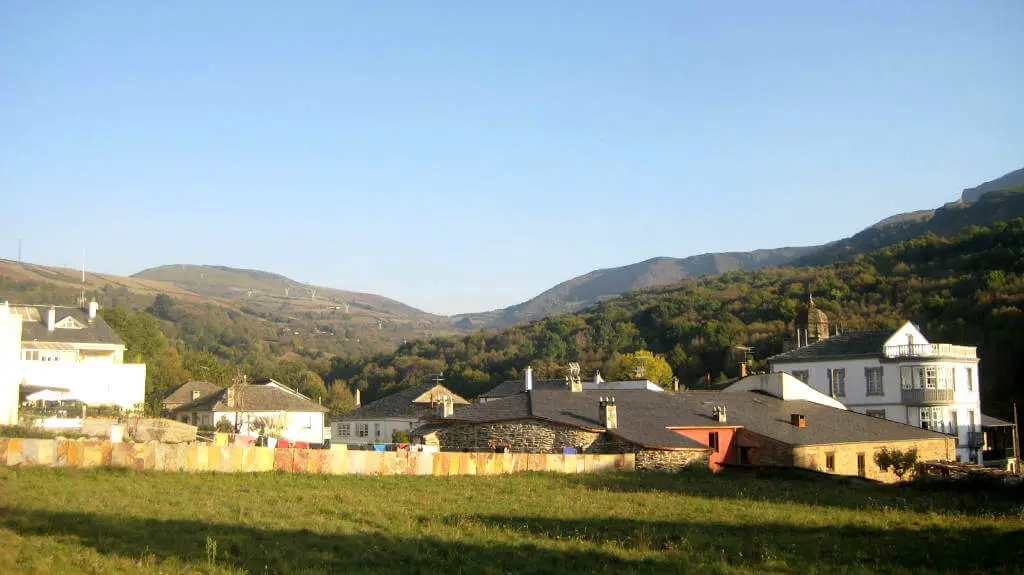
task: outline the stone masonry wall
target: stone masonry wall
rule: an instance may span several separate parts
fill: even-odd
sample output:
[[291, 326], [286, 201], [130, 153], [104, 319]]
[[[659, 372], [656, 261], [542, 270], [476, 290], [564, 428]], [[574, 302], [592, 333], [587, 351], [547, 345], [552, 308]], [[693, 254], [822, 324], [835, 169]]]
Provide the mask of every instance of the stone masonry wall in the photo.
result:
[[594, 432], [573, 427], [534, 420], [519, 420], [507, 422], [471, 424], [451, 423], [423, 437], [427, 445], [435, 445], [444, 451], [489, 451], [495, 446], [508, 446], [512, 453], [560, 453], [563, 447], [576, 447], [582, 454], [636, 454], [636, 468], [657, 471], [676, 471], [685, 466], [697, 464], [706, 464], [707, 452], [700, 450], [668, 451], [643, 449], [638, 445], [611, 434]]

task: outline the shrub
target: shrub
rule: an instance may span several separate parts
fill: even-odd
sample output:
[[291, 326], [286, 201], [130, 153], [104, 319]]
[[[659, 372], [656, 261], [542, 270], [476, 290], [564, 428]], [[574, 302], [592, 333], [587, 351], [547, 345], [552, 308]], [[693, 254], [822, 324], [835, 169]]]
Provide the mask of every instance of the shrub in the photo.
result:
[[916, 448], [912, 448], [905, 452], [895, 448], [882, 448], [875, 456], [875, 461], [881, 470], [890, 470], [896, 475], [898, 479], [902, 480], [907, 473], [912, 472], [918, 461], [918, 456]]

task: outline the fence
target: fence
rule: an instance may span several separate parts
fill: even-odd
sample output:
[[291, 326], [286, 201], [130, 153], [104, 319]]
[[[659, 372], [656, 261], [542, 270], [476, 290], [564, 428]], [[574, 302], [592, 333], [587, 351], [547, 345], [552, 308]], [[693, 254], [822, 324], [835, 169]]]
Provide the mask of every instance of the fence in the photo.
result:
[[193, 444], [137, 443], [113, 443], [103, 440], [71, 440], [0, 438], [0, 465], [76, 468], [110, 467], [164, 471], [267, 472], [271, 471], [330, 474], [455, 476], [460, 475], [493, 475], [529, 471], [576, 473], [619, 471], [635, 471], [635, 454], [590, 454], [574, 455], [474, 452], [470, 453], [442, 452], [407, 452], [348, 451], [344, 446], [334, 446], [329, 450], [226, 446]]

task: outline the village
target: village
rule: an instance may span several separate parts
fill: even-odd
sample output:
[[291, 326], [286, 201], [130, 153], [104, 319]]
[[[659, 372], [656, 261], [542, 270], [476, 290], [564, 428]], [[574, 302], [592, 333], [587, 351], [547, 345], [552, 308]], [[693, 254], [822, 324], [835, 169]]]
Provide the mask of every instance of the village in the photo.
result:
[[[185, 381], [162, 400], [163, 417], [143, 417], [134, 412], [144, 395], [145, 365], [123, 362], [125, 345], [98, 314], [95, 300], [82, 308], [4, 304], [0, 308], [3, 342], [4, 425], [25, 425], [53, 432], [89, 435], [100, 456], [60, 458], [52, 447], [48, 456], [21, 454], [18, 441], [8, 440], [4, 451], [6, 465], [29, 463], [57, 466], [116, 463], [115, 449], [97, 445], [130, 442], [258, 449], [328, 450], [331, 455], [297, 458], [321, 462], [301, 471], [331, 472], [323, 457], [360, 458], [363, 463], [333, 465], [344, 472], [416, 474], [459, 473], [454, 466], [436, 464], [444, 454], [523, 454], [520, 465], [497, 466], [498, 471], [623, 469], [670, 473], [697, 466], [718, 472], [728, 468], [790, 468], [891, 483], [903, 479], [909, 468], [888, 464], [890, 454], [912, 454], [919, 472], [946, 475], [995, 474], [1008, 479], [1019, 473], [1018, 436], [1015, 424], [984, 414], [980, 401], [979, 357], [974, 347], [931, 342], [909, 321], [891, 331], [839, 332], [811, 298], [796, 319], [790, 350], [769, 358], [770, 371], [749, 374], [743, 361], [739, 377], [699, 390], [666, 389], [644, 378], [640, 369], [632, 380], [606, 381], [599, 372], [585, 378], [576, 363], [567, 364], [564, 379], [535, 380], [529, 366], [520, 380], [505, 381], [476, 398], [464, 398], [444, 386], [442, 376], [363, 405], [357, 392], [355, 410], [328, 421], [323, 405], [274, 379], [243, 381], [223, 388], [204, 381]], [[291, 470], [296, 466], [269, 455], [259, 457], [241, 452], [232, 471]], [[608, 465], [585, 465], [586, 456], [615, 456]], [[197, 471], [219, 467], [196, 467], [194, 462], [159, 467]], [[390, 455], [391, 469], [364, 459]], [[137, 465], [129, 455], [120, 464]], [[541, 456], [558, 456], [557, 465]], [[399, 455], [406, 464], [395, 468]]]

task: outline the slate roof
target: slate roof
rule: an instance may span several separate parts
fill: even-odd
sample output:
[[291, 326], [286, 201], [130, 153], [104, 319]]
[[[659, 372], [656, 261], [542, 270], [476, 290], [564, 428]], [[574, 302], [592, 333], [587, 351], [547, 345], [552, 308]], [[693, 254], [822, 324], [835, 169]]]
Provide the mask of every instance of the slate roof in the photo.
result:
[[75, 307], [55, 306], [57, 324], [70, 315], [83, 328], [79, 329], [57, 328], [52, 332], [48, 330], [47, 317], [51, 306], [39, 305], [11, 305], [11, 311], [22, 316], [22, 342], [53, 342], [124, 345], [123, 340], [98, 316], [90, 322], [87, 310]]
[[[938, 439], [950, 436], [912, 426], [807, 401], [785, 401], [760, 392], [724, 393], [715, 391], [657, 392], [642, 390], [620, 390], [612, 393], [617, 405], [618, 428], [608, 432], [645, 447], [665, 449], [702, 448], [707, 446], [674, 432], [670, 428], [701, 428], [741, 427], [790, 446]], [[576, 393], [566, 390], [541, 389], [483, 403], [457, 407], [450, 418], [427, 417], [427, 424], [415, 431], [418, 436], [449, 423], [481, 423], [535, 418], [595, 431], [605, 431], [600, 422], [599, 399], [610, 394], [606, 391], [586, 391]], [[726, 406], [728, 420], [721, 424], [713, 418], [714, 406]], [[802, 428], [792, 425], [790, 417], [794, 412], [806, 416], [807, 426]]]
[[435, 396], [448, 395], [452, 397], [457, 407], [469, 402], [441, 384], [430, 383], [400, 391], [364, 405], [355, 411], [343, 415], [336, 419], [340, 421], [350, 421], [372, 419], [395, 418], [421, 419], [433, 412], [435, 408], [428, 402], [413, 403], [416, 399], [437, 387]]
[[182, 405], [193, 401], [192, 396], [192, 391], [200, 391], [200, 399], [205, 396], [220, 391], [221, 387], [209, 382], [197, 380], [192, 380], [183, 384], [174, 390], [166, 397], [161, 401], [165, 405]]
[[[521, 379], [516, 380], [508, 380], [501, 383], [480, 395], [481, 398], [490, 398], [505, 397], [525, 391], [525, 382]], [[565, 379], [553, 379], [551, 380], [534, 380], [533, 385], [534, 389], [566, 389], [567, 385]]]
[[982, 428], [1003, 427], [1013, 427], [1014, 423], [997, 418], [993, 416], [982, 414], [980, 421]]
[[[905, 424], [803, 400], [783, 400], [758, 391], [735, 393], [724, 393], [713, 391], [688, 391], [672, 395], [680, 421], [712, 421], [711, 411], [715, 405], [725, 406], [727, 411], [727, 424], [741, 426], [750, 431], [792, 446], [852, 443], [920, 440], [948, 438], [952, 436]], [[795, 413], [806, 416], [806, 427], [802, 428], [792, 425], [790, 416]], [[681, 422], [677, 427], [691, 426]]]
[[236, 407], [229, 407], [227, 403], [227, 393], [229, 388], [224, 388], [174, 409], [172, 413], [188, 411], [233, 411], [258, 412], [262, 411], [271, 412], [279, 411], [294, 412], [324, 412], [329, 411], [321, 405], [308, 399], [271, 385], [234, 385], [236, 396]]
[[776, 363], [835, 358], [866, 357], [882, 357], [882, 345], [892, 336], [895, 330], [887, 331], [870, 331], [842, 333], [790, 351], [779, 354], [769, 358], [770, 362]]

